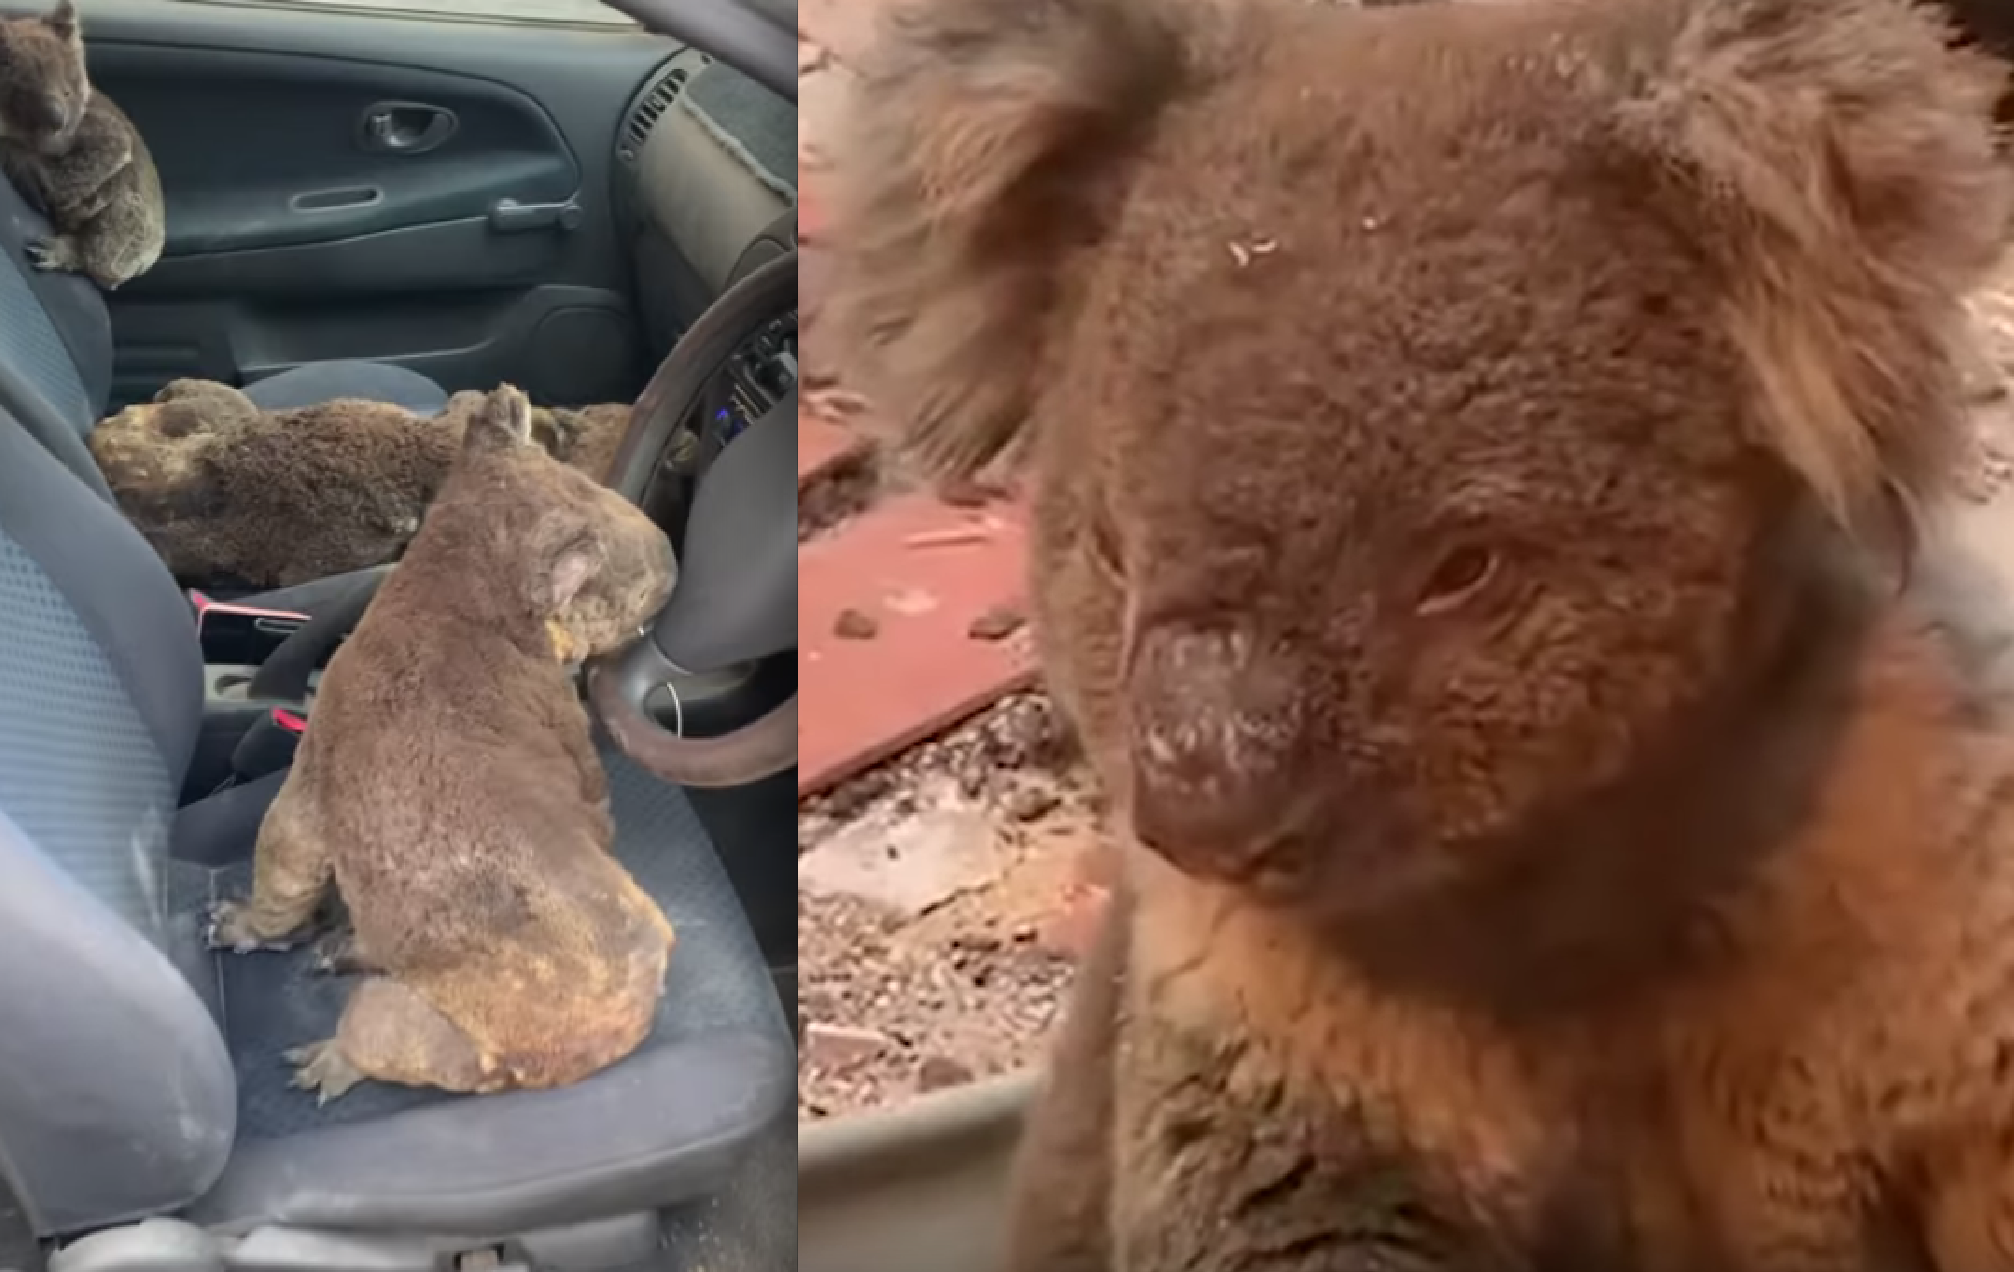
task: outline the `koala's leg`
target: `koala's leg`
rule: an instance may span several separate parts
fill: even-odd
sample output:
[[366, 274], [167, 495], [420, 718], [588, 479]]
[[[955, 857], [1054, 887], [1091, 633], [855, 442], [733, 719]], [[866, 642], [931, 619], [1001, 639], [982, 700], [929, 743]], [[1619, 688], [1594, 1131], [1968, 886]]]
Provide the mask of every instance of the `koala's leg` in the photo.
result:
[[27, 258], [32, 267], [39, 271], [80, 273], [84, 272], [82, 243], [76, 235], [57, 234], [28, 242], [25, 250]]
[[315, 920], [333, 881], [333, 864], [325, 843], [310, 819], [302, 816], [297, 795], [283, 787], [262, 825], [255, 851], [253, 889], [247, 899], [219, 903], [212, 912], [211, 946], [245, 952], [259, 948], [284, 949], [298, 943], [315, 925]]
[[293, 1085], [316, 1094], [320, 1104], [339, 1097], [364, 1079], [469, 1093], [493, 1088], [493, 1074], [474, 1042], [411, 987], [390, 978], [376, 977], [360, 983], [349, 998], [335, 1037], [288, 1051], [285, 1058], [297, 1067]]
[[115, 203], [75, 238], [76, 270], [87, 275], [104, 290], [111, 291], [149, 269], [157, 261], [160, 249], [149, 232], [144, 211]]
[[1010, 1204], [1006, 1267], [1009, 1272], [1112, 1272], [1108, 1224], [1111, 1189], [1114, 1069], [1128, 927], [1122, 899], [1116, 896], [1080, 969], [1050, 1059], [1048, 1084], [1029, 1117], [1017, 1155]]
[[[590, 803], [606, 806], [609, 796], [606, 772], [589, 733], [584, 730], [562, 727], [561, 734], [579, 775], [581, 796]], [[610, 828], [612, 839], [612, 822]]]

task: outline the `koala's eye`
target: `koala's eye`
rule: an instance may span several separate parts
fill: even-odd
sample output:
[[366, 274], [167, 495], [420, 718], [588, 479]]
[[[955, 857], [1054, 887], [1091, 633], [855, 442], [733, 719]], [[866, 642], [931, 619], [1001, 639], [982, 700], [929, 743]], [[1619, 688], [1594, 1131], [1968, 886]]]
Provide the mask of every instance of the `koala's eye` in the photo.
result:
[[1463, 546], [1452, 550], [1442, 557], [1426, 580], [1415, 607], [1419, 614], [1430, 616], [1449, 612], [1476, 595], [1492, 581], [1498, 571], [1499, 559], [1496, 553], [1479, 547]]

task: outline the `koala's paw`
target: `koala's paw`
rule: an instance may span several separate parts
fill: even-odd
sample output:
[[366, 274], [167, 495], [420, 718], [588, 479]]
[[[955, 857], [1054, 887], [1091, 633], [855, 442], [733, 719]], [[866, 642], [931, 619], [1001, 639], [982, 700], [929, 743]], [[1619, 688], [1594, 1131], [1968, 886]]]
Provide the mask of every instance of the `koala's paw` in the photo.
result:
[[67, 239], [59, 236], [32, 240], [25, 246], [25, 256], [34, 269], [45, 272], [75, 271], [78, 266], [74, 245]]
[[328, 1039], [284, 1052], [284, 1060], [296, 1068], [292, 1081], [293, 1087], [315, 1094], [318, 1107], [340, 1097], [365, 1078], [344, 1055], [337, 1039]]
[[335, 930], [327, 933], [315, 942], [311, 962], [311, 971], [317, 975], [346, 976], [378, 970], [359, 950], [353, 931]]
[[281, 951], [291, 948], [296, 942], [283, 936], [275, 937], [261, 932], [253, 909], [247, 902], [225, 900], [212, 905], [205, 935], [206, 943], [213, 949], [227, 949], [240, 954], [262, 950]]

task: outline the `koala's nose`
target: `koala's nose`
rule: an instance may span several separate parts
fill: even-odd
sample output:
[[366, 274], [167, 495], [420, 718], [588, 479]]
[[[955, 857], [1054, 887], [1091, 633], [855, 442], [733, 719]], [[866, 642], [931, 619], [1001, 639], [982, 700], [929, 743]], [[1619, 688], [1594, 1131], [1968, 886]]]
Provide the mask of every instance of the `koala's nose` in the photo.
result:
[[1214, 873], [1235, 872], [1238, 862], [1257, 849], [1293, 800], [1289, 782], [1301, 736], [1301, 685], [1277, 659], [1257, 657], [1250, 636], [1235, 630], [1174, 627], [1144, 632], [1135, 651], [1129, 683], [1131, 773], [1130, 814], [1134, 836], [1178, 864]]

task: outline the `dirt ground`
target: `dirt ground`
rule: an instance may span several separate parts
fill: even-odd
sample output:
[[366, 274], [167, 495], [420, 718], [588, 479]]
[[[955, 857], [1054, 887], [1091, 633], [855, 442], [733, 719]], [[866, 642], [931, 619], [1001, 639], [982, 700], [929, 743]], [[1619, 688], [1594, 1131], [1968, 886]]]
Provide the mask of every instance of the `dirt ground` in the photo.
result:
[[[800, 821], [800, 1005], [805, 1039], [800, 1058], [800, 1119], [816, 1119], [899, 1103], [914, 1095], [1037, 1062], [1099, 894], [1099, 807], [1045, 699], [1025, 694], [1005, 701], [957, 732], [914, 750], [804, 807]], [[1972, 494], [1981, 498], [2014, 479], [2014, 252], [1997, 279], [1974, 299], [1978, 355], [1967, 365], [1967, 390], [1982, 442]], [[849, 514], [878, 479], [869, 472], [816, 506], [802, 533], [818, 534]]]

